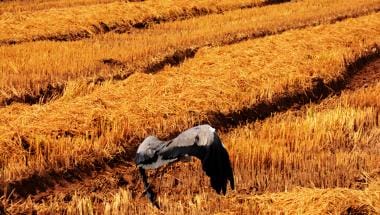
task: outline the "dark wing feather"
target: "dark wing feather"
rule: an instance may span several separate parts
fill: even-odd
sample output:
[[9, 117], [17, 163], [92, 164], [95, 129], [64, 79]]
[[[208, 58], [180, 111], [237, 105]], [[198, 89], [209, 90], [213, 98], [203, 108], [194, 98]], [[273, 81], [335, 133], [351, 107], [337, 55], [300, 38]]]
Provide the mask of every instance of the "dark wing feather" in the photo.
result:
[[194, 156], [201, 159], [201, 158], [205, 156], [206, 152], [206, 148], [204, 147], [199, 146], [195, 145], [191, 145], [189, 146], [181, 146], [173, 147], [162, 152], [159, 154], [161, 155], [163, 159], [167, 160], [168, 159], [180, 158], [187, 155], [192, 156]]
[[220, 139], [216, 133], [214, 133], [214, 140], [212, 144], [207, 147], [209, 147], [205, 156], [202, 161], [202, 165], [203, 169], [210, 178], [211, 182], [211, 186], [215, 189], [218, 194], [222, 193], [226, 195], [227, 185], [228, 181], [230, 181], [230, 185], [233, 190], [234, 188], [234, 182], [233, 173], [227, 150], [223, 146]]

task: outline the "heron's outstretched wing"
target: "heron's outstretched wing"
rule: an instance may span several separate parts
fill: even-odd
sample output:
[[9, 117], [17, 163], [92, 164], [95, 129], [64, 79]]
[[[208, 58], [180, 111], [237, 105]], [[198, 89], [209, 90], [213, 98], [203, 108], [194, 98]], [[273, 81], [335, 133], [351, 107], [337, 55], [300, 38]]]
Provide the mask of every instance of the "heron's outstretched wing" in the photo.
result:
[[216, 134], [214, 129], [207, 125], [201, 125], [188, 130], [182, 133], [170, 142], [169, 140], [167, 147], [160, 152], [161, 157], [166, 160], [170, 159], [179, 158], [185, 156], [194, 156], [198, 158], [202, 161], [202, 168], [210, 178], [212, 187], [220, 194], [221, 192], [226, 193], [227, 184], [229, 180], [232, 189], [234, 189], [234, 181], [232, 168], [228, 153], [224, 147], [218, 135]]
[[214, 135], [213, 142], [209, 145], [206, 153], [202, 161], [202, 165], [203, 169], [210, 178], [211, 185], [216, 191], [219, 195], [221, 193], [226, 194], [228, 180], [230, 183], [231, 189], [234, 189], [234, 179], [231, 164], [227, 150], [224, 147], [218, 135], [215, 132]]

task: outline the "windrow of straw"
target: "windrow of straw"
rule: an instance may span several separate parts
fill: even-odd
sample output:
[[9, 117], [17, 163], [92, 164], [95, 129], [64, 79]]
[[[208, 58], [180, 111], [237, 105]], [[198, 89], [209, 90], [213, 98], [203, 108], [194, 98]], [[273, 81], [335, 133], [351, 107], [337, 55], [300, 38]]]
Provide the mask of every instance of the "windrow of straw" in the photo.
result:
[[255, 0], [240, 0], [236, 1], [228, 0], [212, 1], [208, 0], [178, 1], [171, 0], [157, 1], [149, 0], [141, 2], [131, 2], [123, 1], [113, 2], [106, 4], [100, 4], [36, 11], [29, 11], [18, 13], [9, 13], [0, 15], [0, 27], [2, 30], [0, 33], [0, 44], [10, 44], [28, 41], [45, 40], [73, 40], [91, 37], [92, 35], [111, 31], [125, 32], [135, 28], [143, 28], [147, 25], [166, 21], [220, 12], [248, 7], [252, 7], [265, 4], [265, 1]]
[[156, 25], [150, 29], [129, 34], [109, 34], [86, 40], [62, 43], [52, 42], [40, 42], [28, 43], [12, 46], [0, 46], [0, 56], [0, 105], [7, 104], [17, 101], [35, 103], [43, 96], [47, 97], [55, 93], [61, 93], [67, 80], [87, 78], [98, 80], [106, 80], [110, 78], [121, 79], [136, 71], [145, 70], [149, 72], [158, 65], [162, 66], [166, 56], [175, 56], [176, 51], [190, 49], [195, 50], [200, 47], [211, 45], [229, 44], [243, 40], [279, 33], [290, 29], [299, 28], [326, 23], [332, 23], [347, 17], [355, 17], [377, 11], [380, 7], [379, 0], [321, 1], [304, 0], [300, 1], [244, 10], [234, 11], [217, 14], [186, 20]]
[[48, 9], [57, 8], [62, 8], [73, 7], [83, 5], [88, 5], [104, 3], [108, 3], [118, 1], [122, 1], [120, 0], [68, 0], [64, 1], [60, 0], [2, 0], [0, 7], [0, 15], [4, 13], [15, 13], [25, 11], [48, 10]]
[[291, 95], [297, 92], [307, 91], [314, 87], [316, 78], [326, 83], [333, 82], [342, 78], [347, 71], [347, 65], [377, 50], [380, 39], [380, 13], [348, 20], [332, 25], [323, 25], [302, 30], [295, 30], [276, 35], [228, 46], [200, 49], [195, 57], [185, 62], [179, 67], [165, 68], [162, 72], [155, 74], [134, 73], [126, 81], [107, 82], [100, 86], [79, 85], [75, 83], [68, 86], [63, 97], [48, 104], [31, 106], [15, 105], [0, 109], [0, 129], [1, 161], [3, 168], [1, 174], [2, 181], [13, 181], [37, 172], [42, 174], [50, 170], [63, 170], [84, 163], [91, 163], [100, 158], [106, 158], [134, 146], [133, 143], [149, 134], [156, 134], [161, 138], [165, 138], [209, 118], [211, 112], [226, 114], [232, 111], [238, 111], [262, 102], [270, 102], [281, 96]]

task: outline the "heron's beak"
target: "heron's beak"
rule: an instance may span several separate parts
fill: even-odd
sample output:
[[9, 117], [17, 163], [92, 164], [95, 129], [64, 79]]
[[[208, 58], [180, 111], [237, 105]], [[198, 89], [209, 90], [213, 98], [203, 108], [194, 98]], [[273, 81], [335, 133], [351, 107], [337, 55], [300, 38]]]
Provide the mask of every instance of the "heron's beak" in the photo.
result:
[[135, 160], [134, 158], [136, 165], [137, 163], [137, 165], [142, 163], [145, 159], [146, 158], [142, 155], [138, 153], [136, 153]]

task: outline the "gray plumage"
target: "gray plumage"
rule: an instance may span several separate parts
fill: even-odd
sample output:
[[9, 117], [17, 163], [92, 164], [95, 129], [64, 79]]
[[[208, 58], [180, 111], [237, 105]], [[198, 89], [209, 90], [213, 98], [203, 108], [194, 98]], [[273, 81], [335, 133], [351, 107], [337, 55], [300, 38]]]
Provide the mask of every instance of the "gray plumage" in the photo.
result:
[[[175, 138], [171, 140], [165, 141], [160, 140], [156, 137], [152, 136], [148, 136], [139, 146], [136, 155], [135, 161], [143, 177], [145, 187], [149, 189], [149, 185], [146, 180], [145, 169], [155, 169], [167, 164], [171, 163], [190, 156], [196, 157], [202, 161], [202, 168], [210, 178], [211, 186], [215, 189], [217, 193], [226, 193], [228, 180], [232, 189], [234, 189], [234, 181], [232, 169], [228, 153], [216, 132], [210, 125], [199, 125], [183, 132]], [[154, 193], [147, 193], [153, 197], [149, 199], [154, 203]]]

